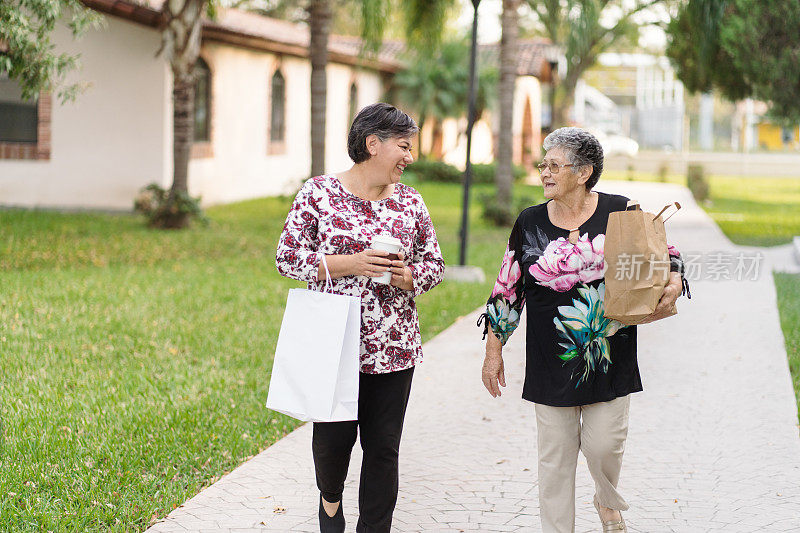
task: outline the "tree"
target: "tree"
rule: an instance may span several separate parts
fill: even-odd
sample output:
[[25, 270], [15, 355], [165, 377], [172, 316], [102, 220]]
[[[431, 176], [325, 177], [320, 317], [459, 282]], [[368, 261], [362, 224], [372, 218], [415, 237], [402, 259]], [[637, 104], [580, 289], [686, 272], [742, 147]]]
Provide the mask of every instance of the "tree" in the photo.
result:
[[196, 201], [188, 195], [188, 169], [193, 139], [195, 93], [195, 66], [199, 58], [203, 14], [207, 13], [210, 17], [214, 17], [216, 4], [213, 0], [166, 0], [162, 8], [164, 27], [162, 34], [162, 49], [158, 52], [163, 52], [170, 64], [173, 76], [173, 181], [166, 201], [151, 218], [151, 225], [166, 228], [182, 228], [188, 224], [190, 216], [196, 209]]
[[675, 66], [677, 75], [691, 92], [705, 92], [715, 88], [732, 101], [752, 97], [770, 103], [770, 118], [781, 124], [796, 125], [800, 119], [800, 2], [763, 2], [755, 0], [690, 0], [682, 5], [677, 15], [668, 26], [669, 44], [666, 52]]
[[[55, 54], [51, 36], [57, 22], [69, 14], [67, 24], [74, 36], [80, 36], [91, 26], [98, 26], [102, 20], [98, 14], [86, 9], [78, 0], [15, 0], [0, 2], [0, 41], [6, 46], [0, 55], [0, 71], [4, 71], [19, 83], [25, 98], [33, 98], [41, 91], [59, 88], [62, 101], [74, 99], [82, 87], [78, 84], [63, 86], [63, 76], [76, 67], [78, 58], [67, 54]], [[162, 9], [164, 20], [161, 49], [169, 62], [173, 73], [173, 104], [174, 158], [173, 181], [169, 192], [151, 220], [151, 224], [162, 227], [180, 228], [187, 224], [191, 213], [197, 212], [196, 201], [188, 196], [188, 166], [193, 134], [194, 86], [194, 70], [199, 54], [203, 12], [213, 16], [217, 0], [166, 0]]]
[[509, 223], [513, 220], [512, 207], [513, 161], [513, 107], [517, 73], [517, 61], [519, 10], [520, 0], [503, 0], [502, 21], [502, 34], [500, 46], [500, 78], [498, 90], [499, 96], [499, 127], [497, 147], [497, 162], [495, 178], [496, 188], [496, 206], [498, 210], [498, 222]]
[[325, 169], [325, 120], [327, 105], [327, 80], [326, 71], [330, 30], [335, 10], [348, 9], [352, 20], [353, 10], [359, 14], [361, 35], [365, 43], [364, 50], [367, 55], [378, 50], [393, 9], [402, 9], [407, 41], [421, 49], [437, 47], [443, 33], [444, 24], [450, 9], [456, 4], [455, 0], [365, 0], [310, 0], [306, 3], [302, 0], [242, 0], [239, 5], [266, 14], [297, 14], [297, 9], [304, 9], [310, 32], [309, 54], [312, 67], [311, 80], [311, 175], [323, 174]]
[[665, 2], [664, 0], [525, 0], [535, 15], [538, 23], [538, 32], [562, 48], [566, 61], [566, 72], [559, 72], [559, 80], [556, 88], [554, 108], [552, 112], [554, 127], [567, 125], [569, 110], [573, 104], [575, 89], [582, 75], [597, 62], [599, 54], [625, 41], [634, 41], [638, 36], [639, 23], [634, 20], [636, 14]]
[[24, 99], [35, 99], [41, 91], [51, 92], [57, 90], [62, 103], [74, 99], [83, 87], [79, 84], [65, 85], [64, 78], [66, 74], [77, 67], [79, 56], [55, 53], [51, 36], [57, 22], [68, 14], [70, 19], [65, 22], [75, 38], [79, 38], [91, 27], [100, 27], [101, 17], [83, 6], [79, 0], [3, 0], [0, 4], [0, 71], [19, 83]]
[[[433, 53], [429, 50], [412, 52], [407, 57], [407, 67], [396, 75], [393, 82], [398, 100], [403, 106], [416, 113], [420, 130], [427, 124], [429, 119], [434, 121], [434, 147], [436, 143], [437, 133], [442, 133], [437, 128], [445, 118], [461, 118], [468, 104], [469, 61], [470, 45], [466, 39], [446, 40], [438, 50]], [[497, 73], [495, 68], [480, 68], [478, 78], [478, 88], [476, 101], [477, 119], [480, 115], [494, 97]]]

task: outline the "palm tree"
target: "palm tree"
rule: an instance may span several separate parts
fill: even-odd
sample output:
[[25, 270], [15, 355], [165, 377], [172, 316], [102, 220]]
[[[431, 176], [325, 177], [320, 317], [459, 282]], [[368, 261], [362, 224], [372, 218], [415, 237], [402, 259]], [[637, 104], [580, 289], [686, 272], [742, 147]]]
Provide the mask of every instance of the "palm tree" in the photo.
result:
[[[310, 42], [309, 53], [312, 66], [311, 83], [311, 108], [312, 112], [311, 131], [312, 160], [311, 171], [312, 175], [324, 174], [325, 148], [325, 121], [327, 90], [327, 81], [326, 72], [328, 46], [333, 0], [311, 0], [307, 8], [310, 33]], [[398, 6], [403, 10], [407, 40], [414, 47], [430, 49], [439, 43], [444, 30], [444, 23], [451, 8], [456, 4], [456, 0], [406, 0]], [[362, 37], [365, 41], [365, 51], [376, 51], [380, 45], [391, 4], [390, 0], [357, 0], [361, 15]]]
[[331, 0], [311, 0], [307, 7], [310, 36], [309, 47], [309, 56], [312, 68], [310, 85], [311, 95], [311, 176], [324, 174], [325, 164], [326, 103], [327, 97], [327, 81], [326, 68], [328, 60], [328, 45], [332, 15]]
[[[441, 135], [441, 122], [448, 118], [458, 118], [463, 116], [468, 103], [469, 61], [470, 46], [467, 40], [451, 40], [444, 43], [438, 51], [433, 53], [429, 50], [410, 54], [407, 68], [397, 74], [394, 80], [397, 97], [401, 104], [416, 113], [419, 127], [423, 128], [430, 118], [434, 122], [434, 144], [433, 155], [436, 156], [437, 134]], [[478, 119], [494, 95], [494, 87], [496, 83], [496, 71], [492, 69], [481, 69], [479, 73], [476, 107]]]
[[173, 180], [166, 207], [155, 224], [162, 227], [181, 228], [188, 224], [188, 214], [181, 209], [179, 203], [188, 197], [188, 168], [193, 137], [194, 97], [194, 69], [199, 55], [201, 40], [202, 16], [205, 11], [213, 16], [215, 5], [214, 0], [169, 0], [164, 3], [162, 10], [165, 24], [162, 34], [162, 49], [170, 64], [173, 76]]
[[520, 4], [520, 0], [503, 0], [502, 21], [502, 34], [500, 48], [500, 78], [498, 90], [499, 98], [499, 127], [497, 147], [497, 162], [495, 178], [497, 207], [506, 216], [500, 217], [500, 222], [511, 223], [512, 217], [513, 149], [513, 109], [515, 86], [517, 70], [518, 26], [518, 11]]
[[568, 113], [573, 103], [576, 86], [583, 74], [596, 63], [600, 54], [624, 39], [635, 42], [638, 36], [638, 24], [633, 19], [636, 14], [659, 4], [665, 4], [668, 0], [633, 0], [629, 2], [617, 0], [527, 0], [527, 4], [535, 14], [540, 26], [541, 33], [563, 49], [566, 61], [566, 72], [560, 72], [560, 80], [555, 89], [555, 103], [552, 113], [554, 128], [566, 125], [568, 121]]

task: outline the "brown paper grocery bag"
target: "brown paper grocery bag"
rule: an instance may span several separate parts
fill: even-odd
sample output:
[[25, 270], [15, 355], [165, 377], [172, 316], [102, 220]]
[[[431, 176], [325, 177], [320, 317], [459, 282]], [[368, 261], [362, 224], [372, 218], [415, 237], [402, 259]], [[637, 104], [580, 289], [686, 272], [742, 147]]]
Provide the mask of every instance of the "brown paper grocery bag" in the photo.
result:
[[[661, 216], [673, 204], [680, 210], [680, 203], [669, 204], [656, 215], [641, 210], [637, 203], [629, 202], [628, 210], [613, 212], [609, 215], [605, 239], [604, 252], [607, 267], [605, 278], [605, 317], [615, 319], [628, 325], [639, 324], [646, 317], [654, 312], [669, 279], [670, 265], [664, 222]], [[673, 307], [671, 315], [678, 311]]]

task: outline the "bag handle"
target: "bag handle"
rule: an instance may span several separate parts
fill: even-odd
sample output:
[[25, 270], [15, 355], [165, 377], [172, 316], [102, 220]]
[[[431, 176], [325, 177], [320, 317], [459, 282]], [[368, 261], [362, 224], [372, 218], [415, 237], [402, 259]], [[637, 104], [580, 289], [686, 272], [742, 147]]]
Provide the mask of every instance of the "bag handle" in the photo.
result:
[[666, 210], [674, 205], [676, 207], [675, 212], [671, 213], [668, 217], [664, 219], [664, 223], [666, 223], [677, 211], [681, 209], [681, 206], [679, 202], [674, 202], [666, 205], [654, 218], [657, 218], [663, 214]]
[[322, 254], [322, 258], [321, 261], [323, 265], [325, 272], [326, 276], [325, 281], [325, 285], [322, 292], [332, 292], [332, 283], [330, 274], [326, 259], [325, 254]]
[[625, 211], [630, 211], [641, 210], [640, 205], [638, 201], [636, 200], [629, 200], [627, 203]]

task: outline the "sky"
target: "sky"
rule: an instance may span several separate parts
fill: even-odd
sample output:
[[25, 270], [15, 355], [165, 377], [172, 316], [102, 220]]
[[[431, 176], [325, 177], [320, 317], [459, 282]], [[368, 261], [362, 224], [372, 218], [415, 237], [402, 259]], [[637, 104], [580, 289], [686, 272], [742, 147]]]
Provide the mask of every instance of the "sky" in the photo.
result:
[[[479, 43], [491, 43], [500, 41], [501, 31], [500, 15], [502, 12], [502, 0], [482, 0], [479, 7], [478, 38]], [[643, 27], [640, 33], [640, 44], [649, 49], [663, 49], [666, 44], [666, 36], [660, 28], [653, 26]], [[471, 27], [474, 9], [471, 0], [460, 0], [461, 10], [457, 22], [458, 27], [469, 31]], [[667, 15], [661, 10], [646, 10], [642, 15], [647, 18], [663, 18]]]

